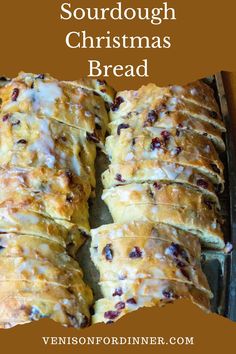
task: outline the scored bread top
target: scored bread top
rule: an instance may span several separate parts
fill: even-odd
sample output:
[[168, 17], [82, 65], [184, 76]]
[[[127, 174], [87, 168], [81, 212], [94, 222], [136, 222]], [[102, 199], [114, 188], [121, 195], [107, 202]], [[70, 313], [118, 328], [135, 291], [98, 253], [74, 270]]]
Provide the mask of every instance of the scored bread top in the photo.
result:
[[[211, 89], [206, 85], [200, 82], [190, 84], [188, 89], [178, 86], [167, 87], [161, 88], [153, 84], [142, 86], [139, 90], [118, 92], [114, 104], [111, 108], [110, 115], [110, 119], [113, 120], [126, 117], [135, 114], [139, 114], [142, 112], [154, 111], [158, 114], [161, 112], [174, 112], [179, 111], [198, 119], [207, 121], [211, 123], [221, 131], [225, 131], [224, 124], [220, 116], [218, 105], [213, 96]], [[205, 93], [201, 94], [195, 94], [199, 87], [203, 85]], [[193, 86], [196, 84], [197, 88]]]
[[34, 114], [64, 123], [79, 129], [85, 130], [89, 134], [97, 138], [98, 141], [103, 141], [105, 134], [108, 121], [107, 113], [103, 99], [91, 89], [89, 90], [80, 86], [75, 82], [58, 81], [47, 74], [43, 75], [37, 75], [25, 73], [20, 73], [19, 76], [9, 82], [4, 86], [0, 88], [0, 97], [2, 101], [1, 108], [2, 112], [7, 114], [17, 112]]
[[171, 112], [163, 110], [158, 111], [147, 109], [139, 113], [137, 112], [131, 113], [127, 116], [118, 118], [109, 124], [109, 128], [112, 135], [120, 135], [122, 129], [132, 128], [133, 134], [138, 135], [145, 130], [155, 132], [156, 128], [161, 128], [167, 130], [175, 128], [177, 133], [181, 130], [193, 131], [198, 134], [206, 136], [212, 141], [218, 151], [225, 151], [225, 145], [223, 140], [221, 136], [221, 132], [215, 126], [208, 122], [178, 111]]
[[109, 136], [106, 141], [106, 149], [112, 163], [124, 163], [132, 161], [149, 160], [156, 160], [179, 164], [192, 167], [197, 169], [202, 173], [207, 174], [214, 183], [219, 183], [223, 184], [223, 165], [215, 149], [210, 140], [205, 137], [189, 132], [188, 133], [183, 131], [176, 135], [176, 130], [174, 129], [167, 131], [161, 129], [155, 130], [155, 135], [150, 132], [145, 131], [140, 135], [136, 136], [131, 133], [128, 128], [121, 131], [120, 136]]
[[208, 195], [218, 203], [218, 198], [215, 193], [219, 191], [208, 178], [197, 170], [189, 166], [185, 166], [180, 164], [166, 162], [155, 160], [143, 160], [139, 161], [132, 161], [120, 164], [111, 164], [107, 170], [102, 175], [102, 181], [105, 188], [107, 189], [117, 185], [124, 185], [132, 183], [146, 183], [144, 182], [153, 183], [158, 188], [159, 184], [166, 183], [177, 183], [184, 184], [199, 190], [205, 195]]

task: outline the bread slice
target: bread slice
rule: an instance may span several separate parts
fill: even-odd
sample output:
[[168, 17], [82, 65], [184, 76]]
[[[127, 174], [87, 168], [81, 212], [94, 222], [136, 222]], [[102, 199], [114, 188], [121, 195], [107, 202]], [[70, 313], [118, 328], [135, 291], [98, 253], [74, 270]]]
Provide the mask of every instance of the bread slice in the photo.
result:
[[134, 136], [128, 129], [122, 130], [122, 131], [120, 136], [109, 136], [106, 141], [106, 151], [110, 158], [112, 163], [118, 164], [132, 161], [151, 160], [155, 160], [172, 163], [175, 163], [194, 168], [203, 174], [206, 174], [214, 183], [223, 184], [224, 180], [223, 173], [223, 165], [213, 145], [206, 137], [191, 133], [182, 132], [176, 135], [176, 130], [167, 131], [159, 130], [154, 136], [149, 132], [143, 132], [142, 135]]
[[38, 236], [26, 235], [9, 233], [5, 233], [0, 235], [1, 257], [4, 258], [13, 259], [19, 257], [25, 257], [25, 259], [35, 259], [43, 261], [48, 261], [53, 264], [59, 264], [61, 269], [65, 268], [66, 269], [78, 273], [81, 277], [82, 273], [78, 263], [73, 258], [69, 256], [64, 247], [63, 247], [58, 243]]
[[[80, 176], [86, 178], [90, 178], [92, 186], [95, 186], [95, 179], [94, 162], [96, 155], [96, 147], [93, 141], [88, 138], [86, 132], [82, 131], [46, 118], [41, 118], [33, 115], [29, 115], [18, 113], [8, 116], [8, 120], [4, 120], [4, 116], [0, 116], [0, 148], [1, 154], [0, 163], [3, 168], [7, 168], [18, 167], [22, 168], [33, 167], [44, 167], [52, 169], [67, 169]], [[19, 125], [14, 123], [19, 121]]]
[[[185, 247], [182, 233], [175, 232], [176, 243], [172, 241], [171, 228], [160, 227], [160, 236], [157, 228], [152, 225], [146, 226], [141, 223], [138, 229], [139, 223], [123, 225], [116, 225], [117, 229], [113, 229], [112, 224], [106, 227], [98, 230], [99, 238], [96, 229], [92, 231], [91, 258], [99, 270], [101, 281], [120, 280], [126, 279], [135, 280], [140, 278], [167, 279], [171, 279], [182, 282], [187, 282], [206, 292], [210, 292], [205, 276], [201, 271], [200, 262], [200, 255], [195, 256], [199, 246], [197, 243], [197, 249]], [[193, 239], [192, 245], [196, 244], [196, 238], [193, 236], [187, 240], [190, 246]], [[113, 231], [116, 237], [110, 236]], [[118, 233], [121, 236], [117, 237]], [[178, 235], [180, 239], [178, 242]]]
[[145, 243], [149, 240], [160, 240], [172, 243], [176, 243], [187, 249], [196, 260], [200, 261], [201, 253], [201, 248], [199, 240], [196, 236], [190, 233], [177, 228], [170, 225], [160, 223], [138, 222], [134, 221], [126, 224], [120, 224], [116, 223], [104, 225], [97, 228], [91, 230], [91, 234], [92, 238], [91, 247], [95, 249], [95, 250], [102, 245], [107, 244], [114, 241], [118, 239], [125, 240], [131, 238], [133, 239], [137, 237], [143, 239]]
[[64, 220], [78, 225], [85, 230], [89, 230], [89, 215], [87, 199], [80, 195], [79, 194], [75, 195], [71, 193], [58, 195], [51, 193], [45, 193], [43, 192], [39, 193], [35, 193], [18, 187], [18, 191], [13, 190], [9, 188], [2, 191], [0, 195], [0, 208], [23, 208], [26, 210], [41, 214], [47, 217], [51, 217], [57, 221], [57, 219]]
[[215, 199], [207, 199], [203, 193], [197, 190], [183, 184], [178, 184], [174, 183], [168, 184], [163, 183], [158, 185], [145, 183], [141, 184], [135, 183], [131, 183], [133, 184], [117, 186], [104, 191], [102, 197], [103, 200], [110, 200], [119, 198], [119, 203], [140, 204], [153, 204], [169, 205], [175, 207], [187, 208], [195, 210], [202, 210], [202, 212], [209, 213], [218, 217], [218, 204], [216, 204]]
[[105, 192], [104, 193], [103, 198], [108, 207], [111, 214], [115, 222], [122, 223], [127, 223], [131, 221], [148, 221], [156, 223], [160, 222], [172, 225], [195, 234], [199, 237], [203, 245], [206, 247], [217, 249], [223, 249], [225, 244], [224, 244], [219, 217], [210, 203], [202, 203], [197, 195], [193, 198], [184, 193], [174, 195], [170, 195], [167, 193], [165, 198], [171, 197], [163, 202], [150, 201], [149, 203], [145, 202], [148, 197], [140, 184], [139, 187], [132, 190], [133, 189], [128, 186], [115, 187]]
[[132, 128], [134, 134], [139, 135], [145, 130], [150, 131], [154, 134], [156, 130], [155, 128], [162, 128], [163, 130], [167, 130], [175, 128], [177, 133], [181, 130], [189, 131], [193, 131], [198, 134], [208, 137], [212, 141], [218, 151], [225, 151], [225, 145], [220, 133], [219, 129], [212, 125], [212, 123], [193, 117], [185, 113], [177, 112], [179, 111], [172, 112], [164, 111], [156, 112], [155, 110], [151, 111], [148, 107], [147, 109], [139, 113], [135, 112], [133, 115], [132, 113], [125, 117], [118, 118], [109, 124], [109, 129], [112, 135], [120, 135], [122, 129]]
[[[194, 94], [199, 88], [198, 82], [196, 87], [194, 87], [195, 83], [191, 83], [187, 89], [176, 86], [161, 88], [153, 84], [150, 84], [143, 86], [137, 91], [128, 91], [118, 92], [113, 106], [111, 107], [110, 116], [111, 121], [122, 117], [126, 117], [131, 114], [140, 113], [148, 109], [157, 113], [162, 112], [174, 112], [178, 111], [203, 120], [210, 122], [221, 131], [225, 131], [225, 127], [220, 115], [218, 106], [214, 98], [210, 88], [208, 89], [207, 85], [204, 84], [204, 93]], [[203, 86], [201, 82], [199, 86]], [[210, 97], [208, 94], [211, 92]]]
[[35, 282], [31, 283], [24, 281], [15, 281], [11, 282], [1, 282], [0, 297], [0, 328], [10, 328], [20, 324], [23, 324], [43, 318], [49, 318], [65, 326], [78, 328], [85, 327], [90, 323], [90, 314], [88, 309], [92, 302], [92, 294], [89, 288], [83, 283], [81, 283], [81, 290], [77, 293], [69, 287], [60, 286], [41, 282]]
[[84, 199], [88, 199], [90, 195], [91, 191], [91, 186], [88, 180], [81, 177], [71, 172], [69, 169], [65, 170], [61, 170], [51, 169], [47, 167], [43, 167], [33, 168], [28, 167], [24, 169], [19, 168], [5, 169], [0, 169], [0, 184], [3, 191], [7, 190], [12, 191], [17, 189], [27, 191], [30, 193], [45, 195], [53, 195], [57, 196], [68, 195], [78, 195]]
[[66, 228], [61, 225], [57, 223], [52, 219], [39, 214], [21, 209], [0, 208], [0, 232], [9, 233], [19, 233], [27, 235], [33, 235], [42, 237], [57, 242], [63, 246], [66, 247], [67, 240], [69, 236]]
[[45, 118], [54, 119], [58, 121], [69, 125], [75, 128], [80, 128], [98, 140], [98, 142], [104, 139], [105, 134], [108, 121], [108, 117], [104, 102], [102, 98], [92, 90], [88, 90], [82, 87], [77, 84], [63, 81], [58, 81], [47, 74], [43, 75], [37, 75], [26, 73], [20, 73], [16, 78], [12, 80], [3, 87], [0, 88], [0, 97], [2, 101], [1, 109], [3, 114], [8, 114], [18, 112], [29, 114], [34, 114]]
[[203, 194], [214, 200], [218, 203], [218, 198], [216, 194], [216, 188], [206, 176], [198, 172], [196, 169], [178, 164], [165, 162], [156, 160], [143, 160], [139, 161], [135, 161], [119, 164], [111, 164], [107, 170], [102, 175], [102, 181], [105, 188], [108, 189], [117, 185], [124, 185], [132, 183], [139, 183], [141, 184], [146, 182], [150, 183], [154, 183], [158, 189], [159, 184], [178, 183], [200, 190]]
[[[151, 307], [155, 306], [162, 307], [169, 303], [173, 303], [178, 299], [187, 299], [191, 301], [196, 305], [206, 312], [209, 312], [210, 304], [208, 295], [196, 288], [187, 284], [171, 281], [154, 280], [144, 279], [137, 283], [137, 287], [135, 282], [129, 283], [128, 288], [129, 286], [130, 295], [133, 291], [133, 295], [126, 300], [126, 296], [119, 298], [108, 298], [108, 297], [100, 299], [95, 303], [95, 313], [92, 318], [92, 322], [95, 323], [103, 322], [108, 323], [114, 322], [129, 313], [144, 307]], [[141, 296], [135, 292], [141, 283], [142, 282], [150, 281], [153, 285], [149, 287], [150, 291], [149, 296]], [[109, 285], [102, 284], [103, 289], [106, 287], [105, 295], [108, 295], [108, 289]], [[114, 286], [120, 284], [110, 282], [108, 283]]]
[[93, 91], [96, 94], [100, 95], [106, 103], [111, 104], [113, 104], [115, 97], [116, 92], [113, 88], [109, 86], [105, 80], [88, 78], [87, 77], [74, 81], [63, 81], [63, 83], [72, 85], [83, 88], [89, 91]]

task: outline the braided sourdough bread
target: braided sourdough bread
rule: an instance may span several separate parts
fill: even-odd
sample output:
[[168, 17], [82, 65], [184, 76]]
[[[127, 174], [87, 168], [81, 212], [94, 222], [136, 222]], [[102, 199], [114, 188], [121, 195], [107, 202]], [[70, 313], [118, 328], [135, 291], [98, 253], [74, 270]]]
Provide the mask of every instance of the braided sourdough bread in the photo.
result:
[[48, 75], [39, 75], [20, 73], [18, 77], [6, 83], [0, 90], [1, 109], [0, 114], [0, 181], [1, 188], [0, 199], [0, 327], [6, 328], [25, 323], [44, 317], [48, 317], [64, 325], [78, 328], [88, 326], [90, 322], [90, 307], [93, 301], [92, 290], [83, 282], [83, 274], [77, 262], [73, 259], [86, 236], [90, 231], [88, 219], [88, 199], [95, 186], [94, 162], [96, 154], [96, 146], [102, 146], [108, 121], [104, 99], [111, 103], [113, 99], [113, 91], [103, 81], [83, 80], [76, 82], [59, 81]]
[[219, 158], [217, 150], [222, 151], [226, 148], [221, 135], [225, 130], [213, 90], [201, 80], [184, 86], [172, 86], [160, 88], [152, 84], [142, 87], [136, 91], [126, 91], [118, 93], [110, 111], [111, 122], [109, 126], [111, 134], [106, 141], [106, 150], [111, 162], [108, 170], [104, 172], [102, 178], [105, 189], [102, 197], [110, 211], [115, 223], [92, 230], [91, 256], [100, 273], [100, 286], [104, 297], [96, 302], [95, 309], [94, 322], [112, 322], [129, 312], [144, 306], [162, 306], [179, 298], [186, 298], [209, 312], [212, 294], [200, 264], [201, 244], [205, 247], [215, 249], [224, 249], [224, 241], [221, 228], [220, 206], [217, 193], [224, 189], [223, 165]]

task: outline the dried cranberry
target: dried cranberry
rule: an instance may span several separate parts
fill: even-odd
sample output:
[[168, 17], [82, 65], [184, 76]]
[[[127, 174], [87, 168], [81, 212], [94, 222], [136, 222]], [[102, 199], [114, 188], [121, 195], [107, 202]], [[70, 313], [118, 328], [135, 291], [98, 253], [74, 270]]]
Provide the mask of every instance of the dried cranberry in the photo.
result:
[[133, 298], [131, 298], [126, 301], [128, 304], [137, 304], [136, 300]]
[[162, 143], [160, 139], [157, 137], [155, 138], [153, 138], [151, 144], [151, 150], [160, 149], [162, 147]]
[[175, 257], [175, 262], [177, 267], [180, 268], [184, 268], [186, 266], [183, 262], [176, 258]]
[[86, 136], [87, 140], [90, 141], [91, 141], [97, 144], [97, 143], [101, 142], [100, 141], [96, 135], [95, 133], [88, 133], [87, 131]]
[[117, 135], [120, 135], [122, 129], [126, 129], [129, 128], [129, 124], [125, 124], [123, 123], [119, 125], [117, 129]]
[[205, 205], [207, 206], [209, 210], [212, 210], [212, 202], [208, 200], [204, 200]]
[[107, 261], [112, 261], [113, 257], [113, 251], [111, 247], [111, 244], [107, 244], [104, 248], [102, 252], [103, 256], [104, 254]]
[[111, 106], [111, 110], [113, 111], [117, 111], [122, 103], [124, 102], [124, 99], [120, 96], [116, 97], [116, 98], [114, 102]]
[[18, 88], [14, 88], [12, 94], [12, 101], [17, 101], [17, 99], [19, 95], [19, 89]]
[[211, 167], [213, 171], [219, 174], [220, 173], [220, 169], [218, 168], [216, 164], [210, 164]]
[[116, 288], [113, 294], [111, 295], [114, 296], [121, 296], [123, 293], [123, 291], [121, 287], [120, 288]]
[[208, 188], [208, 182], [203, 179], [199, 179], [198, 178], [197, 183], [198, 186], [203, 188], [206, 189]]
[[156, 111], [154, 110], [150, 110], [152, 111], [149, 111], [147, 120], [146, 121], [146, 122], [151, 124], [155, 123], [158, 119], [158, 115]]
[[177, 126], [177, 128], [182, 129], [183, 128], [183, 124], [181, 123], [180, 122]]
[[136, 258], [141, 258], [142, 256], [142, 252], [139, 247], [135, 246], [131, 252], [129, 253], [129, 257], [133, 259]]
[[174, 258], [182, 257], [184, 260], [189, 261], [189, 259], [185, 250], [178, 244], [172, 242], [170, 246], [166, 248], [166, 254], [170, 255], [176, 257]]
[[161, 134], [162, 138], [163, 136], [164, 141], [165, 141], [169, 140], [170, 136], [170, 133], [167, 131], [162, 131]]
[[154, 182], [153, 185], [155, 188], [155, 189], [159, 190], [163, 187], [162, 186], [160, 183], [156, 182]]
[[177, 155], [179, 155], [181, 153], [182, 149], [181, 147], [176, 147], [174, 150], [174, 154]]
[[172, 290], [164, 290], [162, 293], [165, 298], [167, 299], [171, 299], [175, 298], [174, 293]]
[[121, 310], [125, 308], [125, 303], [123, 302], [118, 302], [115, 306], [115, 307], [117, 310]]
[[118, 311], [108, 311], [104, 313], [104, 318], [112, 320], [116, 318], [120, 315], [120, 312]]
[[209, 113], [211, 118], [216, 119], [218, 115], [217, 112], [213, 111], [210, 111]]
[[68, 139], [64, 136], [61, 136], [60, 139], [61, 140], [64, 142], [68, 141], [66, 140]]
[[19, 139], [21, 140], [17, 141], [17, 144], [27, 144], [27, 141], [24, 139]]
[[72, 203], [74, 199], [73, 196], [69, 195], [66, 196], [66, 201], [70, 203]]
[[10, 115], [11, 114], [7, 114], [2, 117], [2, 121], [5, 122], [9, 119]]
[[115, 179], [116, 180], [122, 183], [126, 182], [125, 181], [122, 177], [122, 175], [120, 174], [116, 174]]

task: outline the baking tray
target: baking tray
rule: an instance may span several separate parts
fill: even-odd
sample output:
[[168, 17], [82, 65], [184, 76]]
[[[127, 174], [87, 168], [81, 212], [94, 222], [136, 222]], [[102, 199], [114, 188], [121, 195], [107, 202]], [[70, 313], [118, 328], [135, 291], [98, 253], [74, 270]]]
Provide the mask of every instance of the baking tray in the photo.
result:
[[[232, 133], [232, 122], [229, 115], [221, 72], [216, 75], [209, 77], [204, 80], [213, 88], [227, 129], [225, 136], [226, 150], [220, 157], [225, 167], [225, 190], [220, 199], [222, 209], [221, 213], [225, 221], [223, 227], [225, 238], [225, 242], [231, 243], [236, 246], [236, 171], [235, 150]], [[202, 267], [207, 277], [214, 296], [211, 306], [212, 311], [236, 321], [236, 247], [234, 251], [228, 254], [220, 251], [211, 251], [207, 250], [202, 252]], [[112, 223], [113, 221], [106, 205], [102, 202], [101, 197], [103, 187], [101, 183], [101, 174], [108, 166], [109, 162], [103, 153], [99, 153], [96, 162], [97, 179], [96, 198], [90, 202], [90, 220], [91, 228], [95, 228], [105, 224]], [[93, 265], [88, 267], [89, 251], [89, 240], [86, 245], [80, 250], [78, 257], [79, 261], [85, 272], [85, 279], [94, 290], [95, 298], [101, 298], [98, 282], [99, 282], [99, 274]]]
[[[232, 132], [233, 131], [232, 120], [230, 119], [221, 72], [215, 75], [207, 78], [204, 80], [214, 89], [215, 95], [220, 107], [221, 113], [227, 129], [227, 133], [225, 134], [226, 152], [220, 156], [225, 166], [225, 190], [223, 194], [220, 198], [222, 209], [222, 215], [225, 221], [223, 228], [226, 243], [230, 242], [234, 247], [232, 252], [228, 254], [218, 251], [202, 251], [202, 267], [207, 277], [214, 296], [212, 303], [212, 311], [236, 321], [236, 158], [235, 154], [236, 148], [234, 144]], [[96, 189], [96, 198], [90, 200], [90, 222], [91, 228], [95, 228], [105, 224], [112, 223], [113, 221], [109, 212], [105, 204], [101, 199], [103, 187], [101, 181], [101, 174], [108, 167], [109, 161], [102, 152], [98, 152], [96, 163], [97, 186]], [[78, 259], [84, 271], [85, 281], [92, 287], [96, 299], [101, 297], [100, 289], [98, 284], [99, 280], [99, 275], [90, 258], [89, 248], [90, 246], [90, 240], [88, 240], [78, 253]], [[0, 76], [0, 86], [6, 84], [4, 78]]]
[[202, 264], [204, 272], [205, 272], [214, 295], [214, 299], [212, 301], [212, 309], [213, 311], [229, 318], [234, 321], [236, 321], [236, 161], [234, 140], [232, 132], [233, 130], [233, 125], [229, 114], [223, 82], [221, 73], [218, 73], [210, 78], [210, 84], [213, 88], [216, 96], [227, 131], [225, 135], [226, 152], [220, 155], [225, 167], [225, 190], [220, 199], [222, 210], [222, 215], [225, 221], [223, 228], [226, 243], [228, 242], [233, 245], [233, 251], [228, 254], [222, 252], [210, 251], [203, 252], [203, 260]]

